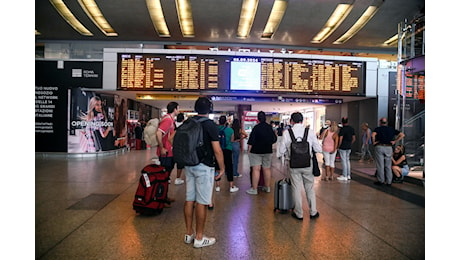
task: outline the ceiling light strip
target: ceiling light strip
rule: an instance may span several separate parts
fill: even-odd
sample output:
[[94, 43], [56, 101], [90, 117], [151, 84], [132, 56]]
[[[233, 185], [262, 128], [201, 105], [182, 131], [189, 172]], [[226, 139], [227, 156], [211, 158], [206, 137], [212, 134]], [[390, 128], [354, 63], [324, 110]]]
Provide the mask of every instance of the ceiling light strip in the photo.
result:
[[281, 21], [284, 16], [288, 4], [287, 0], [276, 0], [273, 5], [269, 18], [262, 34], [262, 39], [271, 39], [278, 28]]
[[398, 34], [395, 34], [395, 35], [384, 42], [383, 45], [388, 46], [395, 45], [397, 43], [398, 39]]
[[93, 36], [93, 35], [86, 27], [81, 24], [68, 8], [62, 0], [49, 0], [50, 2], [57, 11], [70, 26], [71, 26], [78, 32], [82, 35], [87, 36]]
[[157, 33], [160, 37], [171, 37], [168, 27], [165, 20], [161, 5], [160, 0], [146, 0], [146, 4], [153, 24], [155, 29]]
[[193, 37], [195, 36], [191, 5], [189, 0], [176, 0], [176, 7], [179, 19], [180, 26], [182, 33], [183, 37]]
[[94, 0], [78, 0], [78, 2], [87, 15], [100, 30], [107, 36], [118, 36], [118, 35], [105, 18], [97, 5]]
[[247, 38], [251, 29], [254, 20], [258, 5], [259, 0], [244, 0], [242, 4], [237, 34], [237, 38], [243, 39]]
[[369, 21], [375, 14], [378, 10], [379, 8], [376, 6], [369, 6], [366, 10], [353, 26], [338, 39], [332, 43], [335, 44], [342, 44], [349, 40], [351, 38], [366, 25]]
[[319, 33], [315, 36], [311, 42], [312, 43], [321, 43], [333, 33], [349, 14], [353, 7], [352, 4], [338, 4], [335, 10]]

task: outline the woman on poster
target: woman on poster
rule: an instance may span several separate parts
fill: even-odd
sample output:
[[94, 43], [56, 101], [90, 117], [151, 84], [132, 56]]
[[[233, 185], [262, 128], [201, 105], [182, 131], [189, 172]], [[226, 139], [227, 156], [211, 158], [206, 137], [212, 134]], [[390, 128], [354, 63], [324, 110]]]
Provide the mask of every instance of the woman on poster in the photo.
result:
[[83, 152], [96, 152], [102, 150], [104, 140], [109, 134], [113, 134], [110, 123], [106, 121], [106, 117], [104, 112], [102, 108], [102, 102], [99, 96], [95, 96], [90, 99], [88, 112], [82, 115], [81, 119], [86, 122], [86, 126], [84, 134], [87, 140], [86, 145], [87, 146], [81, 147]]

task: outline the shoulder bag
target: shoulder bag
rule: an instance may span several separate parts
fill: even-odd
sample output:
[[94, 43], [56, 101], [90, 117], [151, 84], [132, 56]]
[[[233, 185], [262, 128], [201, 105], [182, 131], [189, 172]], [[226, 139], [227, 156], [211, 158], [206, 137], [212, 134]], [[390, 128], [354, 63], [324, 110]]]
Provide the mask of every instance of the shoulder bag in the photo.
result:
[[312, 172], [313, 170], [313, 174], [316, 178], [317, 177], [321, 175], [321, 171], [320, 171], [316, 155], [316, 153], [312, 148], [312, 153], [313, 153], [312, 157], [313, 167]]

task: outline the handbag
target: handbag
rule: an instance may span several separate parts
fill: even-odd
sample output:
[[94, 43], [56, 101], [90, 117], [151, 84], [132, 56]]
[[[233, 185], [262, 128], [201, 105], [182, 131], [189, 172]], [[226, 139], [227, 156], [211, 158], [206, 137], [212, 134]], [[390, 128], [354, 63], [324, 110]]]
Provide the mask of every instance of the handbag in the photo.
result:
[[85, 153], [88, 152], [88, 140], [86, 136], [86, 133], [84, 131], [80, 131], [80, 145], [81, 151]]
[[101, 150], [102, 148], [100, 140], [102, 137], [99, 130], [93, 130], [92, 133], [93, 141], [95, 149], [95, 152], [97, 152]]
[[106, 137], [103, 137], [101, 133], [101, 130], [94, 130], [94, 132], [93, 132], [95, 137], [94, 144], [95, 142], [96, 151], [105, 151], [114, 150], [115, 148], [114, 144], [116, 139], [113, 134], [113, 130], [110, 130]]
[[320, 172], [319, 166], [316, 155], [316, 152], [313, 150], [312, 149], [313, 154], [312, 158], [313, 166], [312, 164], [313, 170], [313, 174], [316, 178], [317, 177], [321, 175], [321, 170]]

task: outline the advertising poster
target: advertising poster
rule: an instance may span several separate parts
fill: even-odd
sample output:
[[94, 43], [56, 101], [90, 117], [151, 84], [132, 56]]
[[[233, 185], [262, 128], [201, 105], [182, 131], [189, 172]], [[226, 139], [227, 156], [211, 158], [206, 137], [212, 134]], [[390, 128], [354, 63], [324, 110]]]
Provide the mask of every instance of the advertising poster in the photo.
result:
[[[134, 135], [132, 131], [128, 133], [128, 123], [146, 122], [151, 116], [152, 107], [114, 94], [101, 93], [102, 79], [102, 62], [60, 61], [44, 61], [36, 60], [35, 65], [35, 152], [89, 153], [95, 153], [113, 150], [128, 146]], [[129, 112], [137, 116], [133, 121], [128, 118]]]
[[87, 105], [85, 98], [77, 100], [72, 96], [75, 92], [77, 96], [81, 95], [80, 87], [95, 89], [102, 87], [102, 62], [65, 61], [47, 60], [35, 60], [35, 152], [68, 152], [69, 143], [74, 141], [68, 138], [74, 136], [68, 132], [73, 130], [70, 124], [69, 119], [74, 117], [69, 117], [70, 104], [83, 103]]
[[117, 95], [109, 95], [98, 93], [91, 91], [85, 91], [79, 88], [75, 88], [70, 90], [70, 123], [68, 139], [68, 153], [92, 153], [117, 149], [125, 146], [127, 142], [127, 129], [126, 125], [127, 119], [127, 100]]

